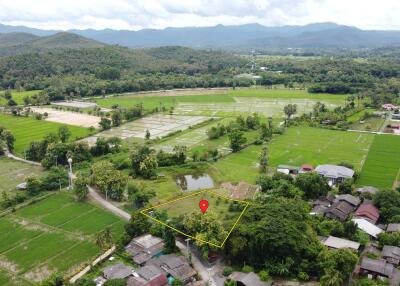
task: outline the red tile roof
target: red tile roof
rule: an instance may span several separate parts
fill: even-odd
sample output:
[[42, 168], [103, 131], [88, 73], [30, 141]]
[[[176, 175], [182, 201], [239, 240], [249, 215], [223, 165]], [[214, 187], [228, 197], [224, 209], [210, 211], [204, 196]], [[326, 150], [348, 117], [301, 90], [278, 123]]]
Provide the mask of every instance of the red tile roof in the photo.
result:
[[310, 170], [310, 171], [314, 170], [314, 167], [312, 165], [308, 164], [303, 164], [301, 167], [302, 170]]
[[163, 286], [168, 284], [168, 282], [167, 277], [163, 274], [159, 274], [159, 275], [153, 278], [145, 284], [147, 285], [145, 286]]
[[378, 220], [380, 215], [379, 212], [379, 211], [371, 202], [368, 202], [361, 204], [359, 208], [356, 210], [355, 215], [355, 216], [359, 217], [363, 217], [375, 224]]

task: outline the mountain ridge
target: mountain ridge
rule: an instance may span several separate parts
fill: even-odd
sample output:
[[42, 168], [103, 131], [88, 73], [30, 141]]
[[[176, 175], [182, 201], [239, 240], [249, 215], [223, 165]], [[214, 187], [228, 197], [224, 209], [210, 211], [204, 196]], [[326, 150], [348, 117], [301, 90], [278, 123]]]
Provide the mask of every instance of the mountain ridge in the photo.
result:
[[[207, 27], [188, 27], [178, 28], [170, 27], [163, 29], [143, 29], [138, 31], [105, 29], [101, 30], [90, 29], [82, 30], [70, 30], [66, 32], [74, 34], [105, 44], [118, 45], [133, 48], [147, 48], [165, 46], [182, 46], [194, 48], [233, 49], [292, 48], [341, 48], [352, 49], [375, 48], [396, 45], [400, 45], [400, 31], [392, 30], [364, 30], [354, 27], [327, 22], [303, 25], [267, 27], [257, 23], [231, 26], [220, 25]], [[34, 29], [22, 26], [9, 26], [0, 24], [0, 33], [21, 32], [43, 37], [53, 36], [57, 33], [67, 33], [63, 31]]]

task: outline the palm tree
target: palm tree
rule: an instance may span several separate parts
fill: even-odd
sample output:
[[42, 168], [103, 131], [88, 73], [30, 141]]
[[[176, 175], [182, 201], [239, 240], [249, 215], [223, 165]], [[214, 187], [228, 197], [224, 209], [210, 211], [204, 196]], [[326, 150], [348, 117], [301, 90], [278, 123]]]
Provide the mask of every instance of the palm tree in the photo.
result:
[[338, 286], [342, 285], [343, 281], [343, 277], [342, 277], [341, 273], [335, 270], [329, 270], [325, 275], [321, 277], [320, 282], [321, 286]]
[[113, 239], [111, 229], [108, 227], [99, 233], [96, 239], [96, 243], [100, 248], [105, 249], [109, 248], [113, 243]]

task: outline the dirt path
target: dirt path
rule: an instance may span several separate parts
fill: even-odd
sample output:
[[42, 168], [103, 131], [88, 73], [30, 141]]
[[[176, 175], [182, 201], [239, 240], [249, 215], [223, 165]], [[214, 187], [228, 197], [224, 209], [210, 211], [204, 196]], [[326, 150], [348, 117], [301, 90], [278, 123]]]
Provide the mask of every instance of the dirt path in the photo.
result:
[[[120, 209], [108, 201], [105, 200], [102, 196], [98, 194], [95, 188], [89, 186], [89, 200], [96, 202], [101, 205], [108, 210], [118, 216], [128, 221], [130, 220], [131, 216], [128, 212]], [[207, 268], [201, 263], [201, 258], [197, 256], [195, 252], [191, 252], [192, 254], [192, 262], [195, 269], [205, 282], [209, 281], [209, 286], [215, 286], [217, 285], [214, 280], [212, 276], [215, 275], [215, 270], [210, 271], [211, 277], [209, 277], [209, 272]], [[184, 253], [187, 253], [187, 248], [185, 244], [180, 242], [177, 239], [176, 243], [177, 247]]]

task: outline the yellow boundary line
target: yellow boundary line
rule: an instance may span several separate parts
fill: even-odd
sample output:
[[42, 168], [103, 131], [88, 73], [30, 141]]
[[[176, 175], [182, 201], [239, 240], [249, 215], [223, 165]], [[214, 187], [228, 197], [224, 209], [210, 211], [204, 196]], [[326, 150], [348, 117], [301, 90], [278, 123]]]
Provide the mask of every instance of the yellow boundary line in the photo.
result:
[[[141, 210], [140, 213], [145, 216], [181, 234], [185, 236], [210, 245], [219, 248], [223, 248], [223, 247], [230, 235], [233, 231], [239, 222], [241, 218], [250, 204], [249, 202], [233, 199], [217, 193], [211, 190], [204, 190], [202, 191], [196, 192], [189, 195], [185, 196], [151, 207]], [[228, 234], [224, 240], [220, 245], [207, 241], [200, 239], [188, 234], [181, 231], [153, 217], [146, 213], [146, 212], [160, 207], [166, 205], [188, 198], [196, 196], [203, 193], [209, 193], [220, 197], [228, 200], [242, 203], [246, 204], [244, 208], [237, 219], [232, 227], [229, 231]]]

